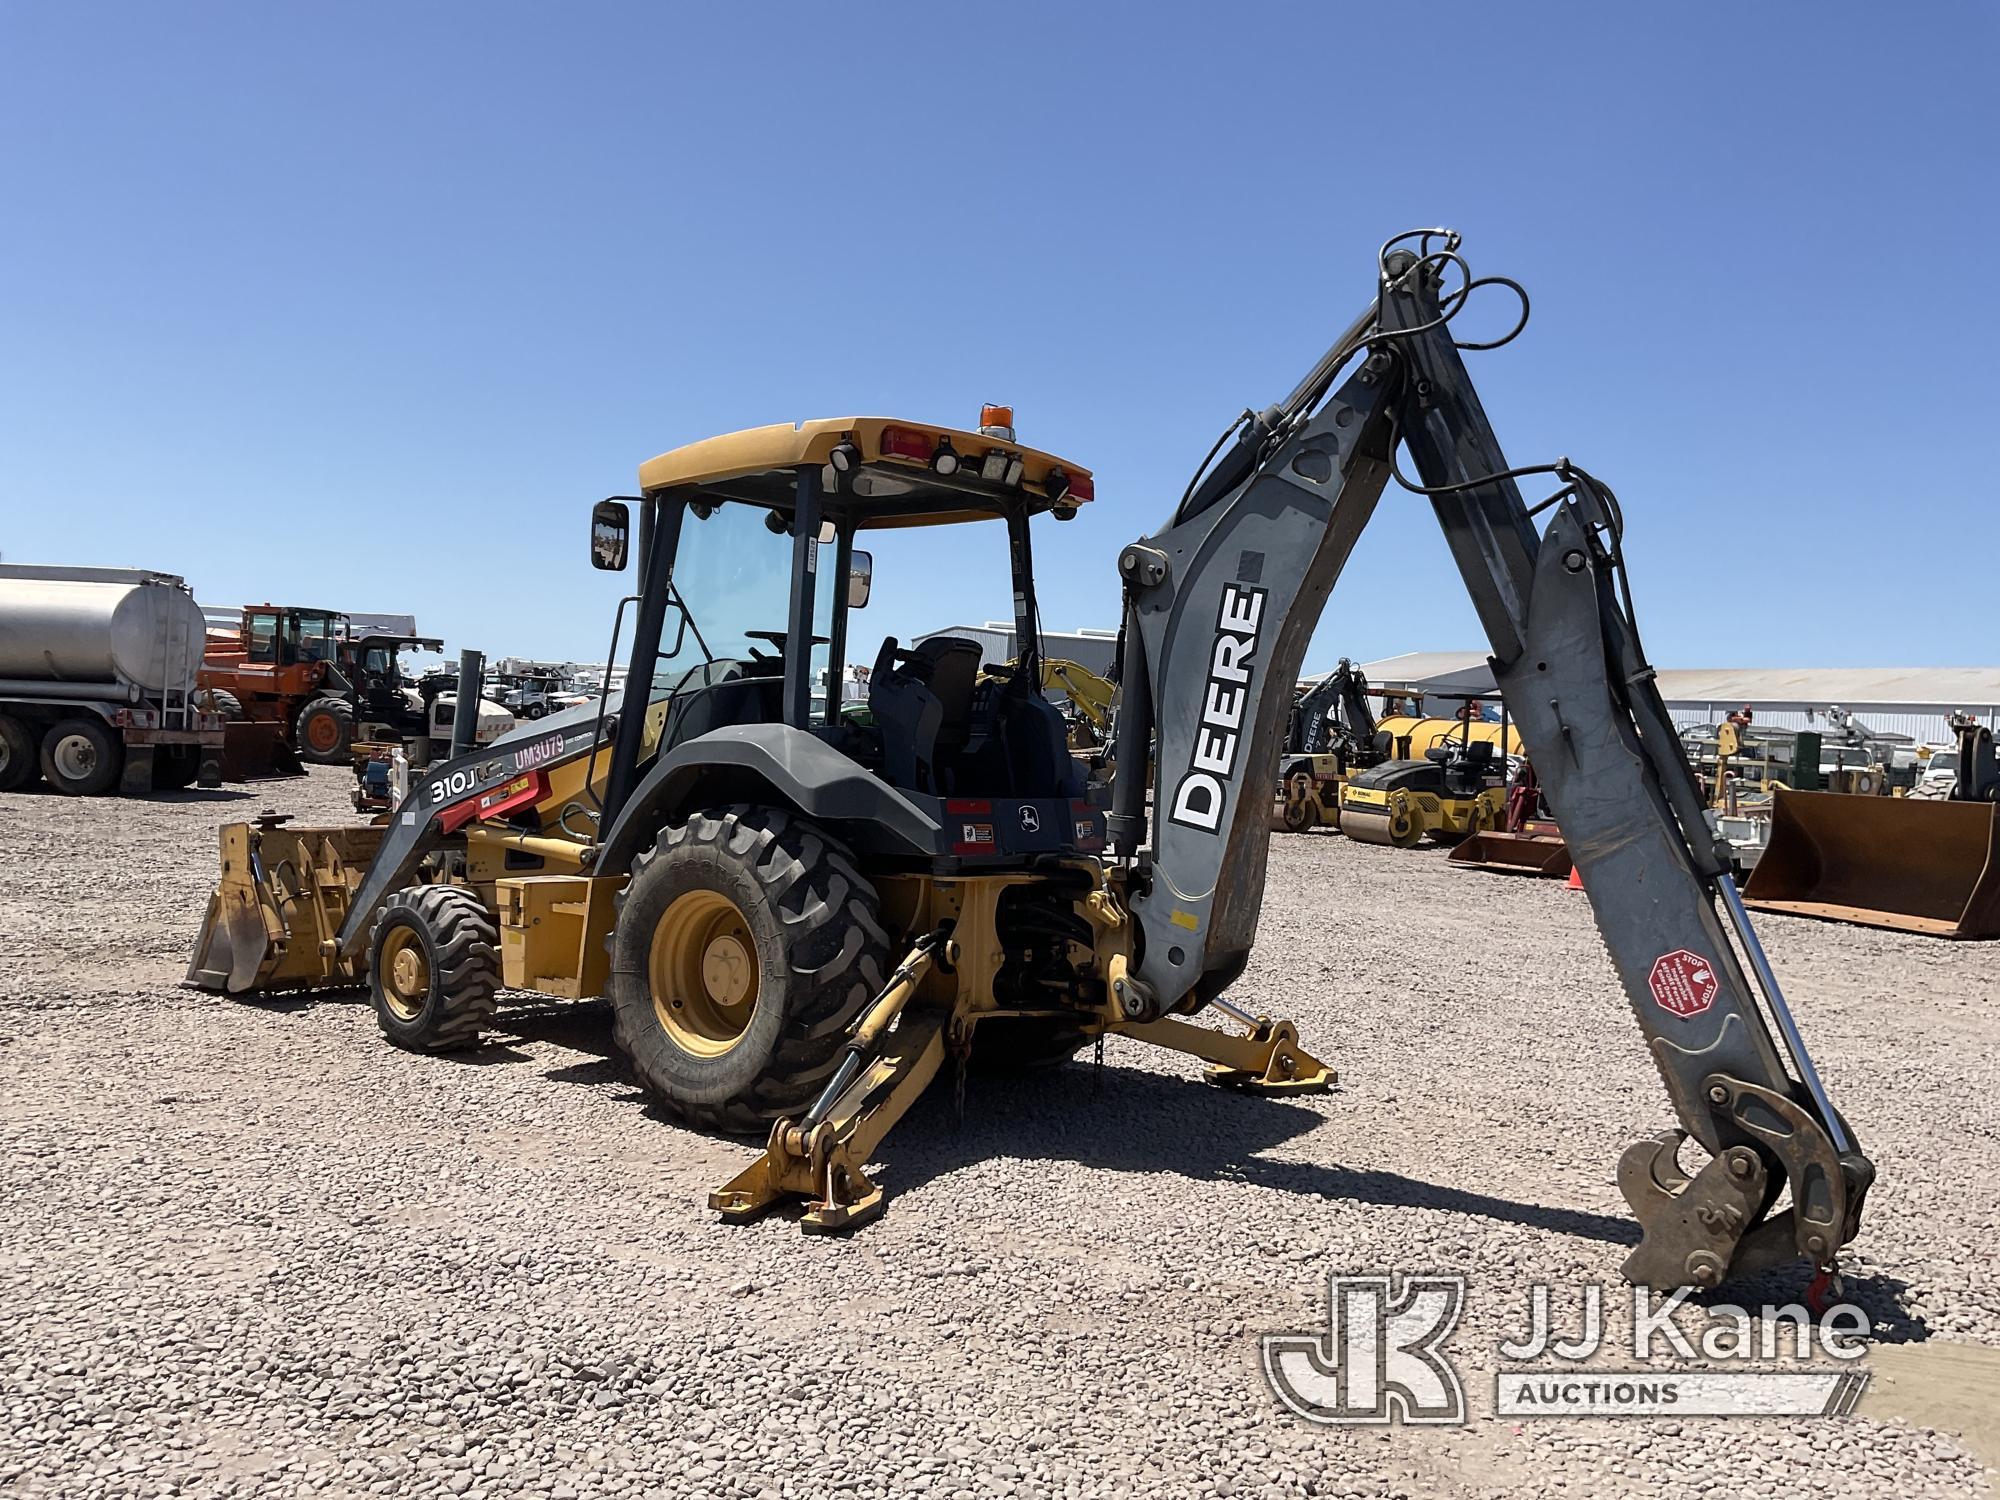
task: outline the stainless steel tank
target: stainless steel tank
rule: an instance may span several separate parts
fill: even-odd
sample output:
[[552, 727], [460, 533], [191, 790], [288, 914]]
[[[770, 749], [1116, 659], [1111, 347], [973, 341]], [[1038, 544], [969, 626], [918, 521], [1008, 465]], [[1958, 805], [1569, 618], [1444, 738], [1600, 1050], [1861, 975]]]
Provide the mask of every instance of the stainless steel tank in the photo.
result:
[[0, 567], [0, 679], [135, 686], [146, 693], [193, 689], [205, 639], [205, 620], [191, 593], [170, 576], [118, 570]]

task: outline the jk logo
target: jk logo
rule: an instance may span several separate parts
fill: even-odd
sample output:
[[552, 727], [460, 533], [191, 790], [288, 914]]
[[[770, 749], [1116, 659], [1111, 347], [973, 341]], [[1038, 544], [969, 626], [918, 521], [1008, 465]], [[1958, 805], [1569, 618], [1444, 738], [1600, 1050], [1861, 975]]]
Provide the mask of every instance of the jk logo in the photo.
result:
[[1389, 1276], [1329, 1277], [1329, 1329], [1323, 1336], [1310, 1333], [1266, 1335], [1262, 1340], [1262, 1361], [1267, 1380], [1285, 1408], [1309, 1420], [1329, 1424], [1461, 1424], [1465, 1419], [1464, 1393], [1456, 1371], [1440, 1351], [1459, 1319], [1465, 1286], [1463, 1277], [1406, 1275], [1393, 1295]]

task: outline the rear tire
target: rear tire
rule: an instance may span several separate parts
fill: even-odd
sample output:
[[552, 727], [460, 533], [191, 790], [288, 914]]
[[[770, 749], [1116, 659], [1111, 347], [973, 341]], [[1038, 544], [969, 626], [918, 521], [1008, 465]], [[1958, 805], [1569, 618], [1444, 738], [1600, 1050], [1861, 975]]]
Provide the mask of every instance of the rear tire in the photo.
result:
[[195, 705], [200, 711], [221, 715], [225, 720], [234, 722], [245, 720], [247, 716], [240, 700], [235, 694], [225, 689], [200, 689], [195, 695]]
[[41, 774], [37, 749], [33, 735], [21, 721], [10, 715], [0, 714], [0, 792], [15, 791], [29, 786]]
[[154, 758], [154, 786], [156, 790], [168, 791], [184, 789], [194, 782], [200, 769], [201, 751], [200, 746], [157, 746]]
[[474, 1047], [496, 1011], [500, 974], [498, 929], [494, 918], [471, 890], [461, 886], [430, 885], [407, 888], [390, 896], [375, 921], [370, 940], [370, 987], [379, 1025], [390, 1042], [412, 1051], [433, 1053]]
[[327, 697], [310, 702], [299, 716], [295, 730], [296, 748], [302, 759], [317, 764], [337, 765], [346, 763], [354, 733], [354, 710], [345, 699]]
[[877, 894], [847, 849], [816, 824], [778, 809], [740, 805], [693, 814], [685, 824], [664, 829], [652, 849], [638, 859], [622, 896], [613, 937], [610, 990], [616, 1037], [648, 1091], [668, 1109], [699, 1126], [762, 1136], [774, 1119], [803, 1112], [834, 1072], [851, 1026], [887, 981], [890, 942], [880, 920]]
[[1316, 795], [1309, 778], [1301, 777], [1288, 784], [1281, 818], [1284, 829], [1293, 833], [1304, 833], [1318, 821], [1315, 810], [1310, 802]]
[[1068, 1062], [1091, 1039], [1075, 1026], [1054, 1017], [1002, 1017], [980, 1021], [973, 1029], [970, 1068], [986, 1074], [1002, 1074], [1046, 1071]]
[[43, 738], [40, 754], [41, 772], [56, 789], [70, 796], [100, 795], [116, 785], [123, 769], [124, 747], [114, 732], [99, 719], [79, 717], [57, 722]]

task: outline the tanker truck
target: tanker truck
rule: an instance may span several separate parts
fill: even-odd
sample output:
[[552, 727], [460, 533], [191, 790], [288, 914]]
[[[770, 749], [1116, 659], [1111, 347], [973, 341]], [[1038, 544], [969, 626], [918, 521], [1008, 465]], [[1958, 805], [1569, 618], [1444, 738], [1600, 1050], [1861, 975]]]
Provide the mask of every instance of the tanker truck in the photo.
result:
[[65, 795], [142, 794], [157, 789], [219, 785], [224, 734], [222, 717], [199, 711], [192, 700], [205, 639], [204, 617], [182, 577], [146, 570], [0, 565], [0, 792], [21, 790], [40, 778]]

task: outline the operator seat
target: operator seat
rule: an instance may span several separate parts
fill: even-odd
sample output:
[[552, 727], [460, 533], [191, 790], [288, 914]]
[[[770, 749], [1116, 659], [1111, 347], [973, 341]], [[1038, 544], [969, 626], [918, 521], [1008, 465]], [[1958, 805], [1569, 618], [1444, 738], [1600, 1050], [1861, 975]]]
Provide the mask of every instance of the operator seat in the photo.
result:
[[1494, 747], [1490, 742], [1476, 741], [1434, 747], [1426, 752], [1426, 758], [1440, 766], [1445, 790], [1450, 795], [1460, 797], [1475, 797], [1485, 788], [1486, 778], [1494, 760]]
[[942, 763], [964, 749], [971, 734], [972, 705], [982, 653], [979, 643], [956, 637], [931, 637], [904, 651], [893, 636], [885, 638], [870, 676], [869, 705], [882, 736], [885, 771], [892, 786], [940, 795], [948, 790]]

